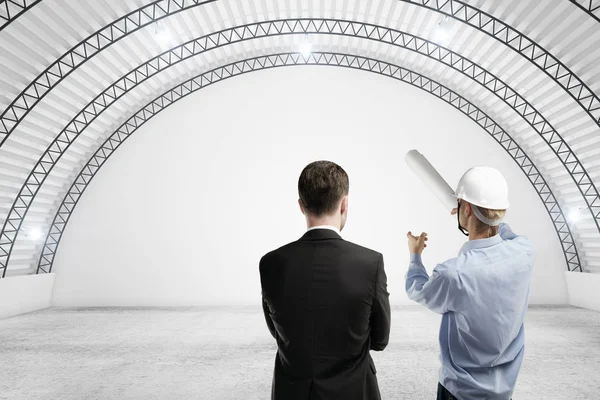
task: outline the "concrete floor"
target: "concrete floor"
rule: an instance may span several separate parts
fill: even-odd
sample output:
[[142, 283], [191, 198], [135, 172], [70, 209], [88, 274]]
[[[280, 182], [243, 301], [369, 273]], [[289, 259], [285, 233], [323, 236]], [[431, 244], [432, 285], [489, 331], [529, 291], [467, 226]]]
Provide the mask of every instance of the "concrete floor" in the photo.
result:
[[[107, 399], [268, 399], [276, 346], [267, 331], [260, 308], [195, 308], [115, 308], [51, 309], [0, 320], [0, 398], [13, 400], [28, 399], [60, 400]], [[600, 399], [600, 313], [569, 307], [529, 309], [526, 322], [526, 357], [514, 396], [515, 400], [528, 399]], [[440, 317], [417, 306], [394, 308], [392, 334], [388, 348], [383, 353], [372, 353], [376, 363], [383, 399], [434, 399], [437, 380], [437, 331]]]

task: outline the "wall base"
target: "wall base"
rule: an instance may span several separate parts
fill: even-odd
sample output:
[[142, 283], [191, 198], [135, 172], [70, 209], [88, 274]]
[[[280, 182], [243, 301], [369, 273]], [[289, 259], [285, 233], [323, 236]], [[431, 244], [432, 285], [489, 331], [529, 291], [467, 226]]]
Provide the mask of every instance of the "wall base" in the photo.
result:
[[575, 272], [565, 271], [565, 277], [570, 305], [584, 308], [596, 311], [600, 311], [600, 297], [599, 293], [600, 289], [600, 274]]
[[51, 273], [49, 274], [31, 275], [11, 277], [0, 279], [0, 318], [4, 318], [51, 307], [55, 275]]

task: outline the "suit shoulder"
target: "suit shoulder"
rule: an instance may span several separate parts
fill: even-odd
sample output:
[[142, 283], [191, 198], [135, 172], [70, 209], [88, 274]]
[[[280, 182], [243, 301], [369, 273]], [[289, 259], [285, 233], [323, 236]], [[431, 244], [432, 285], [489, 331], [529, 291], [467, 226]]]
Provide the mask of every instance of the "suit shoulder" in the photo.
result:
[[261, 261], [261, 262], [265, 261], [269, 261], [274, 259], [281, 255], [290, 248], [290, 246], [294, 244], [296, 242], [292, 242], [287, 244], [286, 244], [276, 249], [270, 251], [262, 256]]
[[371, 256], [375, 258], [383, 257], [382, 253], [381, 253], [377, 251], [357, 244], [349, 241], [344, 241], [345, 244], [351, 248], [368, 256]]

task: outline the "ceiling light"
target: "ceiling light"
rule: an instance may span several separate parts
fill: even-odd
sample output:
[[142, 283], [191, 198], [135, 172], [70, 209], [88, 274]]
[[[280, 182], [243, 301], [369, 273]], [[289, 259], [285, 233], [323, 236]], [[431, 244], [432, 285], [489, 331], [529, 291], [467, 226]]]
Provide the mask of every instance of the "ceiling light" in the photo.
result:
[[433, 35], [433, 42], [439, 45], [446, 45], [449, 37], [449, 34], [446, 28], [440, 25], [438, 25], [435, 29]]
[[21, 232], [29, 239], [34, 240], [38, 240], [42, 237], [43, 233], [41, 229], [38, 227], [33, 227], [31, 228], [21, 228], [20, 231]]
[[37, 227], [30, 229], [30, 236], [33, 240], [37, 240], [41, 238], [42, 234], [42, 231]]
[[164, 47], [170, 45], [172, 37], [171, 37], [170, 33], [166, 31], [162, 31], [157, 33], [156, 38], [159, 44]]
[[581, 209], [577, 208], [578, 209], [573, 209], [569, 211], [568, 210], [567, 217], [568, 221], [572, 223], [576, 223], [577, 222], [581, 219]]
[[162, 48], [166, 48], [173, 45], [173, 37], [168, 29], [161, 23], [157, 22], [155, 26], [155, 36], [156, 40]]
[[449, 31], [450, 27], [449, 17], [445, 16], [434, 28], [432, 34], [432, 38], [434, 42], [439, 45], [447, 45], [450, 35]]
[[299, 51], [306, 60], [312, 53], [312, 44], [308, 38], [308, 36], [307, 35], [305, 39], [300, 45]]

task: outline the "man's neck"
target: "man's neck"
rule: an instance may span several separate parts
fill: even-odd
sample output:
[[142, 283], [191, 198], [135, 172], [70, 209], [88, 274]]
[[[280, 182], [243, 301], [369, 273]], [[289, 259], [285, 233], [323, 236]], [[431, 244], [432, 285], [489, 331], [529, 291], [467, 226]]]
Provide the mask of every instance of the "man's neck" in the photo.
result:
[[335, 221], [329, 220], [313, 220], [311, 221], [307, 221], [307, 229], [310, 229], [317, 226], [331, 226], [337, 228], [339, 231], [340, 227], [340, 223]]
[[469, 241], [487, 239], [491, 237], [486, 234], [469, 233]]

